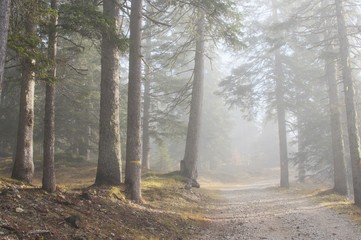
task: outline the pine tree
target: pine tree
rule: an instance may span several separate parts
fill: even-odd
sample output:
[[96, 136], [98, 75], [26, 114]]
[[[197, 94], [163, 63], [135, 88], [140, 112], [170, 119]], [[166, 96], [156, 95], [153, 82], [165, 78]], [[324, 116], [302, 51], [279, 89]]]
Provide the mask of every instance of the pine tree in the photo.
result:
[[347, 125], [349, 142], [350, 154], [352, 169], [352, 174], [354, 193], [354, 198], [356, 206], [361, 206], [361, 167], [360, 163], [361, 159], [360, 146], [360, 142], [357, 121], [357, 114], [355, 106], [354, 97], [355, 93], [354, 84], [352, 77], [350, 62], [350, 49], [348, 37], [346, 27], [343, 9], [343, 2], [340, 0], [335, 0], [336, 10], [338, 35], [340, 47], [339, 51], [340, 57], [340, 66], [342, 70], [342, 75], [344, 87], [345, 101], [346, 109]]
[[49, 192], [53, 192], [56, 190], [55, 169], [54, 165], [55, 143], [55, 86], [56, 72], [57, 40], [57, 32], [56, 27], [58, 20], [58, 0], [51, 0], [51, 7], [55, 12], [51, 18], [49, 26], [48, 55], [49, 58], [52, 62], [52, 66], [49, 72], [49, 78], [46, 84], [45, 110], [44, 129], [43, 171], [42, 188]]
[[[110, 0], [105, 0], [103, 3], [103, 13], [105, 19], [111, 19], [112, 27], [109, 31], [103, 30], [101, 48], [101, 87], [100, 106], [99, 149], [98, 164], [95, 185], [119, 185], [121, 182], [121, 157], [120, 134], [120, 124], [119, 120], [120, 112], [120, 107], [119, 103], [120, 99], [120, 95], [119, 58], [119, 50], [114, 37], [118, 35], [120, 25], [119, 18], [120, 4], [118, 1]], [[116, 34], [112, 33], [113, 30]]]
[[199, 151], [199, 146], [201, 125], [202, 105], [203, 99], [204, 69], [205, 37], [204, 33], [205, 23], [205, 13], [199, 8], [197, 12], [196, 43], [194, 65], [194, 75], [192, 89], [192, 94], [188, 127], [187, 137], [186, 142], [185, 154], [181, 166], [181, 174], [186, 177], [192, 180], [192, 185], [197, 186], [196, 180], [198, 176], [197, 167], [197, 163]]
[[[22, 78], [20, 98], [19, 121], [17, 139], [17, 144], [14, 162], [14, 166], [12, 172], [12, 178], [27, 182], [32, 182], [34, 172], [33, 153], [33, 140], [34, 118], [34, 102], [35, 80], [35, 71], [34, 73], [35, 58], [31, 54], [22, 58]], [[28, 51], [33, 52], [36, 48], [39, 41], [37, 33], [37, 18], [36, 14], [39, 6], [36, 0], [26, 0], [23, 7], [27, 9], [25, 16], [25, 32], [32, 41], [29, 42]]]
[[4, 0], [0, 2], [0, 103], [1, 101], [1, 97], [3, 85], [4, 77], [4, 71], [6, 54], [7, 44], [7, 39], [9, 28], [9, 26], [10, 4], [11, 0]]
[[127, 135], [126, 160], [125, 183], [127, 184], [132, 200], [137, 202], [141, 201], [141, 82], [142, 58], [141, 47], [142, 25], [142, 0], [132, 1], [131, 7], [130, 24], [130, 39], [129, 62], [129, 74], [128, 97]]

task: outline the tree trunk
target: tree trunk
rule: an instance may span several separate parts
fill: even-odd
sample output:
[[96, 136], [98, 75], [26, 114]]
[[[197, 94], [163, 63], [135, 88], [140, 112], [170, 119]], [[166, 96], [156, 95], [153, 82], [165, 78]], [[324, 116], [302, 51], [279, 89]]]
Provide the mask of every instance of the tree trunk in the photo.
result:
[[287, 139], [286, 125], [285, 108], [282, 79], [280, 78], [279, 71], [282, 67], [279, 59], [279, 55], [277, 53], [275, 57], [276, 62], [276, 66], [275, 71], [277, 77], [276, 82], [276, 95], [277, 115], [278, 125], [279, 141], [280, 163], [280, 174], [281, 172], [280, 181], [280, 186], [284, 188], [288, 188], [289, 186], [288, 160]]
[[10, 4], [11, 0], [1, 0], [0, 5], [0, 100], [1, 98], [2, 91], [4, 79], [4, 71], [6, 56], [7, 43], [7, 39], [9, 27]]
[[[274, 70], [276, 86], [276, 101], [277, 115], [278, 125], [279, 141], [280, 163], [280, 186], [284, 188], [288, 188], [289, 186], [288, 160], [287, 139], [286, 122], [286, 118], [284, 96], [284, 92], [283, 73], [282, 66], [281, 57], [279, 49], [276, 49], [275, 55], [274, 62], [275, 60]], [[273, 17], [274, 23], [278, 23], [278, 16], [276, 4], [275, 0], [272, 1], [273, 7]]]
[[[102, 35], [101, 52], [101, 85], [100, 108], [100, 122], [99, 145], [99, 150], [97, 172], [95, 182], [96, 185], [119, 185], [121, 182], [121, 156], [120, 133], [120, 87], [119, 64], [120, 66], [119, 51], [116, 43], [112, 37], [104, 31]], [[119, 31], [120, 27], [119, 17], [120, 11], [120, 5], [119, 1], [111, 0], [105, 0], [103, 3], [103, 13], [106, 18], [112, 19], [114, 26], [114, 31]]]
[[51, 83], [47, 83], [46, 90], [45, 108], [44, 131], [44, 138], [43, 161], [43, 169], [42, 188], [49, 192], [54, 192], [56, 189], [55, 171], [54, 164], [55, 135], [55, 86]]
[[[34, 101], [35, 79], [35, 74], [33, 70], [35, 64], [35, 60], [29, 57], [22, 59], [22, 79], [20, 97], [19, 120], [17, 138], [17, 144], [14, 162], [14, 166], [12, 172], [12, 178], [30, 183], [32, 182], [34, 172], [33, 155], [33, 139], [34, 117]], [[25, 32], [30, 36], [34, 36], [37, 34], [36, 29], [35, 17], [33, 15], [32, 11], [28, 10], [25, 19]]]
[[92, 130], [91, 126], [88, 126], [88, 136], [86, 140], [87, 151], [86, 154], [86, 160], [89, 161], [90, 159], [91, 150], [90, 143], [91, 145]]
[[91, 130], [91, 126], [83, 125], [85, 126], [82, 126], [84, 132], [87, 132], [85, 136], [85, 133], [84, 135], [81, 139], [81, 141], [78, 141], [78, 152], [79, 156], [84, 158], [87, 161], [91, 160], [90, 159], [90, 148]]
[[150, 87], [152, 79], [150, 66], [151, 56], [151, 34], [149, 31], [149, 36], [147, 37], [146, 44], [146, 51], [145, 58], [148, 63], [148, 66], [146, 66], [145, 71], [144, 90], [143, 117], [143, 121], [142, 128], [143, 126], [142, 137], [143, 141], [142, 142], [142, 169], [147, 170], [151, 169], [150, 168], [150, 137], [149, 133], [150, 121], [150, 108], [151, 104], [150, 91]]
[[302, 117], [298, 116], [297, 118], [298, 126], [298, 169], [298, 181], [302, 183], [306, 182], [305, 181], [306, 173], [306, 153], [305, 138], [305, 134], [303, 128], [303, 122]]
[[141, 69], [142, 65], [141, 40], [142, 30], [141, 32], [142, 22], [142, 0], [137, 1], [132, 1], [130, 20], [130, 40], [129, 63], [129, 75], [128, 98], [127, 134], [126, 159], [126, 173], [125, 180], [131, 195], [131, 199], [137, 202], [141, 201], [141, 125]]
[[[52, 61], [53, 65], [49, 72], [49, 81], [46, 85], [45, 111], [44, 128], [44, 138], [43, 161], [43, 169], [42, 188], [49, 192], [55, 192], [56, 188], [55, 172], [54, 165], [55, 134], [55, 82], [57, 65], [56, 63], [57, 47], [57, 32], [56, 27], [58, 20], [58, 15], [56, 14], [52, 16], [51, 21], [49, 28], [48, 55], [50, 61]], [[51, 0], [51, 8], [56, 11], [58, 10], [58, 0]]]
[[[307, 121], [304, 116], [305, 112], [305, 105], [304, 101], [307, 97], [304, 94], [304, 80], [302, 77], [302, 72], [296, 68], [295, 71], [295, 79], [296, 101], [296, 106], [297, 128], [298, 137], [297, 135], [298, 153], [297, 152], [298, 173], [298, 180], [301, 184], [305, 182], [306, 172], [306, 164], [307, 158], [306, 143], [305, 122]], [[300, 49], [296, 48], [294, 56], [296, 62], [302, 61], [300, 57]]]
[[349, 50], [349, 45], [346, 28], [343, 12], [342, 1], [340, 0], [335, 0], [337, 21], [338, 25], [338, 33], [340, 48], [340, 66], [342, 70], [342, 74], [344, 85], [345, 102], [346, 108], [347, 125], [349, 141], [351, 163], [352, 169], [352, 174], [354, 193], [354, 198], [356, 206], [361, 206], [361, 176], [360, 153], [359, 145], [360, 141], [358, 132], [357, 121], [357, 114], [355, 106], [354, 97], [354, 90], [353, 81], [351, 72]]
[[204, 56], [205, 46], [204, 33], [205, 17], [203, 12], [200, 12], [197, 27], [196, 47], [195, 56], [194, 75], [192, 91], [192, 95], [188, 127], [186, 142], [185, 153], [181, 166], [181, 174], [189, 179], [196, 180], [198, 176], [197, 169], [197, 165], [199, 150], [200, 133], [201, 125], [203, 95], [204, 73]]
[[142, 167], [145, 171], [150, 169], [150, 139], [149, 130], [150, 110], [150, 82], [151, 80], [149, 78], [145, 80], [144, 85], [144, 102], [143, 109], [144, 107], [143, 118], [143, 132], [142, 139], [143, 137], [142, 154]]
[[337, 86], [335, 58], [326, 58], [325, 69], [325, 75], [328, 86], [329, 105], [330, 111], [331, 130], [332, 146], [332, 152], [334, 167], [334, 188], [335, 192], [343, 195], [347, 195], [347, 183], [345, 163], [344, 154], [344, 147], [342, 133], [341, 117], [339, 107], [338, 89]]

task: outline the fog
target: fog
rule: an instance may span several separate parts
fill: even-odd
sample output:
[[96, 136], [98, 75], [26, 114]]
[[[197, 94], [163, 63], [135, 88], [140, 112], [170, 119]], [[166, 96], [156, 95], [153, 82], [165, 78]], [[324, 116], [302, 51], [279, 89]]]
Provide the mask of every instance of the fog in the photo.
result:
[[244, 1], [228, 0], [136, 1], [100, 0], [41, 0], [0, 0], [0, 238], [17, 239], [92, 239], [361, 239], [361, 145], [360, 141], [361, 89], [361, 0], [260, 0]]
[[[115, 14], [105, 30], [96, 24], [104, 20], [102, 4], [66, 1], [59, 4], [64, 8], [59, 12], [58, 53], [52, 59], [44, 53], [51, 49], [50, 35], [45, 34], [50, 20], [45, 16], [32, 29], [37, 41], [32, 47], [23, 44], [15, 33], [25, 33], [20, 39], [27, 39], [23, 21], [29, 13], [13, 6], [10, 21], [9, 41], [0, 100], [0, 154], [5, 164], [4, 175], [10, 171], [12, 162], [20, 161], [19, 167], [30, 175], [34, 174], [32, 165], [40, 169], [43, 163], [44, 135], [50, 128], [44, 120], [49, 112], [46, 106], [54, 106], [52, 113], [54, 144], [51, 148], [55, 163], [61, 165], [84, 163], [94, 168], [88, 177], [93, 178], [101, 163], [114, 164], [110, 169], [116, 169], [117, 183], [126, 180], [125, 166], [132, 164], [142, 165], [143, 172], [154, 171], [163, 173], [179, 171], [182, 176], [196, 182], [214, 181], [226, 183], [253, 182], [267, 178], [288, 189], [293, 183], [313, 181], [330, 185], [340, 194], [355, 192], [361, 196], [356, 186], [361, 182], [358, 170], [360, 159], [359, 120], [360, 106], [360, 12], [359, 1], [301, 1], [297, 2], [256, 0], [251, 2], [212, 1], [208, 6], [196, 6], [183, 2], [159, 1], [160, 8], [150, 5], [144, 11], [144, 18], [135, 18], [136, 24], [132, 24], [127, 9], [133, 7], [129, 2], [125, 2], [126, 7]], [[88, 18], [81, 22], [73, 22], [78, 9], [90, 11], [101, 19], [95, 24]], [[46, 89], [49, 81], [56, 86], [52, 104], [48, 104]], [[28, 66], [23, 64], [22, 58], [29, 58]], [[140, 167], [136, 173], [138, 181], [141, 177]], [[27, 54], [26, 49], [37, 54]], [[114, 51], [112, 57], [106, 51]], [[54, 76], [47, 76], [51, 70]]]

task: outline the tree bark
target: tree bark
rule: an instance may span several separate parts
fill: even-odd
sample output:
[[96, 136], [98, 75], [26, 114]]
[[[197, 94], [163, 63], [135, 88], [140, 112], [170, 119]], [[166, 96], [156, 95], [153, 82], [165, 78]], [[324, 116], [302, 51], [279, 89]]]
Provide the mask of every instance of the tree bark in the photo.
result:
[[[120, 86], [119, 65], [120, 67], [119, 51], [116, 43], [107, 32], [103, 32], [102, 36], [101, 51], [101, 85], [100, 108], [100, 117], [99, 150], [97, 170], [95, 185], [120, 185], [121, 181], [121, 158], [120, 125]], [[119, 31], [120, 27], [119, 17], [120, 13], [120, 5], [119, 1], [113, 0], [103, 0], [103, 13], [106, 18], [112, 19], [114, 26], [114, 31]]]
[[[24, 57], [22, 60], [22, 79], [20, 97], [19, 120], [17, 138], [17, 144], [14, 162], [14, 166], [12, 172], [12, 178], [30, 183], [32, 182], [34, 172], [33, 153], [33, 139], [34, 117], [34, 101], [35, 79], [35, 74], [33, 70], [36, 61], [30, 57]], [[26, 11], [27, 13], [25, 19], [25, 30], [28, 35], [32, 37], [36, 36], [36, 23], [32, 11]]]
[[2, 91], [4, 79], [4, 72], [6, 56], [7, 43], [7, 39], [9, 27], [10, 4], [11, 0], [1, 0], [0, 5], [0, 100], [1, 98]]
[[357, 121], [357, 114], [355, 106], [354, 97], [355, 92], [354, 88], [350, 64], [349, 48], [349, 44], [347, 35], [346, 26], [343, 13], [342, 0], [335, 0], [337, 21], [338, 27], [338, 33], [340, 48], [340, 66], [342, 70], [342, 74], [344, 86], [345, 102], [346, 108], [347, 126], [349, 142], [351, 163], [352, 169], [352, 174], [354, 193], [354, 201], [357, 206], [361, 206], [361, 178], [360, 151], [359, 147], [360, 141], [358, 132]]
[[129, 63], [129, 74], [128, 97], [127, 135], [126, 158], [126, 174], [125, 178], [132, 200], [137, 202], [141, 201], [141, 125], [141, 71], [142, 63], [141, 43], [142, 29], [141, 31], [142, 23], [142, 0], [132, 1], [131, 7], [130, 24], [130, 40]]
[[195, 181], [198, 176], [197, 169], [197, 165], [199, 150], [200, 133], [201, 125], [202, 111], [203, 101], [204, 67], [204, 60], [205, 42], [204, 35], [205, 21], [205, 17], [203, 12], [199, 12], [199, 17], [197, 25], [196, 47], [195, 56], [194, 75], [192, 91], [192, 97], [191, 102], [189, 119], [186, 142], [185, 153], [181, 166], [181, 174], [186, 177]]
[[[58, 20], [58, 15], [57, 13], [51, 17], [51, 22], [49, 28], [48, 55], [49, 59], [53, 64], [49, 72], [49, 81], [46, 85], [45, 111], [44, 126], [44, 137], [43, 160], [43, 169], [42, 188], [49, 192], [55, 192], [56, 188], [56, 184], [54, 164], [55, 135], [55, 82], [57, 67], [56, 61], [57, 51], [57, 32], [56, 27]], [[58, 0], [51, 0], [51, 8], [56, 11], [58, 11]]]
[[[287, 139], [286, 122], [286, 114], [284, 98], [284, 89], [283, 74], [281, 58], [280, 50], [278, 48], [275, 52], [274, 60], [275, 62], [274, 67], [274, 71], [276, 86], [275, 93], [276, 91], [276, 101], [277, 115], [278, 125], [279, 141], [280, 163], [280, 187], [287, 188], [289, 187], [288, 159]], [[278, 23], [278, 16], [276, 2], [275, 0], [272, 1], [273, 9], [273, 17], [274, 23]]]

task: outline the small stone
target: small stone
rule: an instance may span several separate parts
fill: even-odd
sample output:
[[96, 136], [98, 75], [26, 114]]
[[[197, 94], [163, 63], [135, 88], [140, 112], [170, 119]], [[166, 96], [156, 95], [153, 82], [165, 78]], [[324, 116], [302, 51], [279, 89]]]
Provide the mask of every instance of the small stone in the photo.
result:
[[58, 197], [65, 200], [66, 198], [63, 194], [59, 194]]
[[90, 196], [89, 192], [83, 192], [79, 197], [84, 200], [91, 200], [91, 194]]
[[17, 188], [13, 187], [11, 187], [10, 190], [16, 193], [19, 193], [19, 190]]
[[76, 228], [80, 228], [81, 226], [81, 222], [80, 217], [76, 215], [71, 215], [73, 216], [70, 216], [66, 218], [65, 217], [65, 221], [69, 223], [72, 227]]
[[18, 213], [23, 213], [24, 211], [25, 210], [20, 207], [18, 207], [14, 210]]

